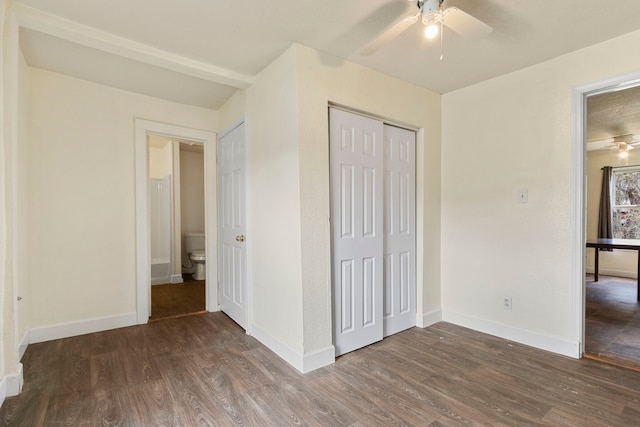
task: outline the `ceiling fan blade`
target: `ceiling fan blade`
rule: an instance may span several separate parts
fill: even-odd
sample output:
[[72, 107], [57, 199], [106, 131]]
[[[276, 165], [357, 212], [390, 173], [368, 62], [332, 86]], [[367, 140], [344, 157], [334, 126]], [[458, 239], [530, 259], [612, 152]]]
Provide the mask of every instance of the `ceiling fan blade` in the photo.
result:
[[407, 17], [395, 24], [391, 26], [370, 42], [360, 51], [360, 56], [370, 56], [383, 46], [398, 36], [412, 25], [417, 22], [421, 12], [416, 13], [418, 14]]
[[450, 7], [443, 11], [443, 24], [460, 35], [466, 38], [480, 38], [487, 35], [493, 31], [492, 27], [456, 7]]
[[624, 135], [619, 135], [612, 137], [613, 142], [617, 144], [636, 145], [640, 144], [640, 134], [622, 134]]

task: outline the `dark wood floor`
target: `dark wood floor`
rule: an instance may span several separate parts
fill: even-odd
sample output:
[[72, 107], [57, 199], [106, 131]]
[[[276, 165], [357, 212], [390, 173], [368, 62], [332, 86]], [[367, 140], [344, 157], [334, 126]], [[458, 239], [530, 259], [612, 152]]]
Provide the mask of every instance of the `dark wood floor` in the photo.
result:
[[13, 426], [104, 425], [141, 426], [274, 426], [295, 425], [324, 426], [445, 426], [478, 425], [624, 426], [638, 425], [640, 418], [640, 373], [591, 360], [576, 360], [552, 354], [441, 322], [426, 329], [414, 328], [387, 338], [381, 342], [338, 358], [335, 364], [304, 375], [300, 374], [251, 337], [220, 312], [164, 320], [143, 325], [30, 345], [24, 356], [25, 385], [21, 395], [7, 399], [0, 410], [0, 424]]
[[192, 279], [190, 275], [185, 275], [185, 282], [178, 284], [169, 284], [155, 285], [151, 287], [152, 299], [152, 304], [150, 321], [205, 312], [205, 281], [197, 281]]
[[585, 342], [585, 352], [615, 363], [640, 369], [640, 305], [637, 300], [637, 283], [635, 279], [630, 279], [599, 275], [599, 282], [593, 282], [593, 275], [587, 275], [586, 285]]

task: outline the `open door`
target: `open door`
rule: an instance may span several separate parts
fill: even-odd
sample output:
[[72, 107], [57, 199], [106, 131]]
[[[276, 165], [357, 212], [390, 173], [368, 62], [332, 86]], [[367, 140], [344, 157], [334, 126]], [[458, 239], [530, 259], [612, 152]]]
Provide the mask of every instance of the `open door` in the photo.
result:
[[218, 147], [220, 196], [219, 203], [220, 250], [220, 289], [220, 308], [239, 325], [246, 330], [247, 326], [247, 315], [246, 232], [246, 190], [245, 185], [246, 151], [245, 124], [243, 123], [220, 138]]

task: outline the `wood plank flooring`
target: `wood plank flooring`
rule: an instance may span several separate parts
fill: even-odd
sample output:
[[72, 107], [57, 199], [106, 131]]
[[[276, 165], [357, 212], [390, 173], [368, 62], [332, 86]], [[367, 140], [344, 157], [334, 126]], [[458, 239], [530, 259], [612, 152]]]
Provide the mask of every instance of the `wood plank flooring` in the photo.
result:
[[585, 342], [585, 351], [599, 358], [636, 369], [640, 369], [640, 304], [636, 299], [637, 287], [636, 279], [631, 279], [600, 275], [598, 283], [593, 281], [593, 275], [587, 275], [586, 285]]
[[178, 284], [167, 284], [155, 285], [151, 286], [152, 300], [151, 314], [150, 321], [205, 312], [205, 281], [200, 281], [192, 280], [190, 275], [185, 275], [185, 282]]
[[8, 426], [306, 426], [449, 426], [472, 425], [626, 426], [637, 425], [640, 419], [640, 373], [590, 360], [577, 360], [555, 355], [445, 323], [439, 323], [425, 329], [413, 328], [365, 348], [340, 357], [335, 364], [304, 375], [293, 369], [250, 336], [221, 312], [165, 320], [133, 327], [30, 345], [24, 357], [25, 386], [21, 395], [7, 399], [0, 410], [0, 424]]

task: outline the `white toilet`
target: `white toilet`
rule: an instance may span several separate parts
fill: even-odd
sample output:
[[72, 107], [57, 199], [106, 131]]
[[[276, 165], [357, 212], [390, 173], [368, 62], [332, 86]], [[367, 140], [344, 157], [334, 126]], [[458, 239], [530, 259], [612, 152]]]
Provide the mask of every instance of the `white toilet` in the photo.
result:
[[206, 276], [205, 267], [206, 256], [205, 251], [205, 233], [185, 233], [185, 249], [188, 254], [190, 259], [194, 264], [196, 268], [193, 278], [195, 280], [205, 280]]

